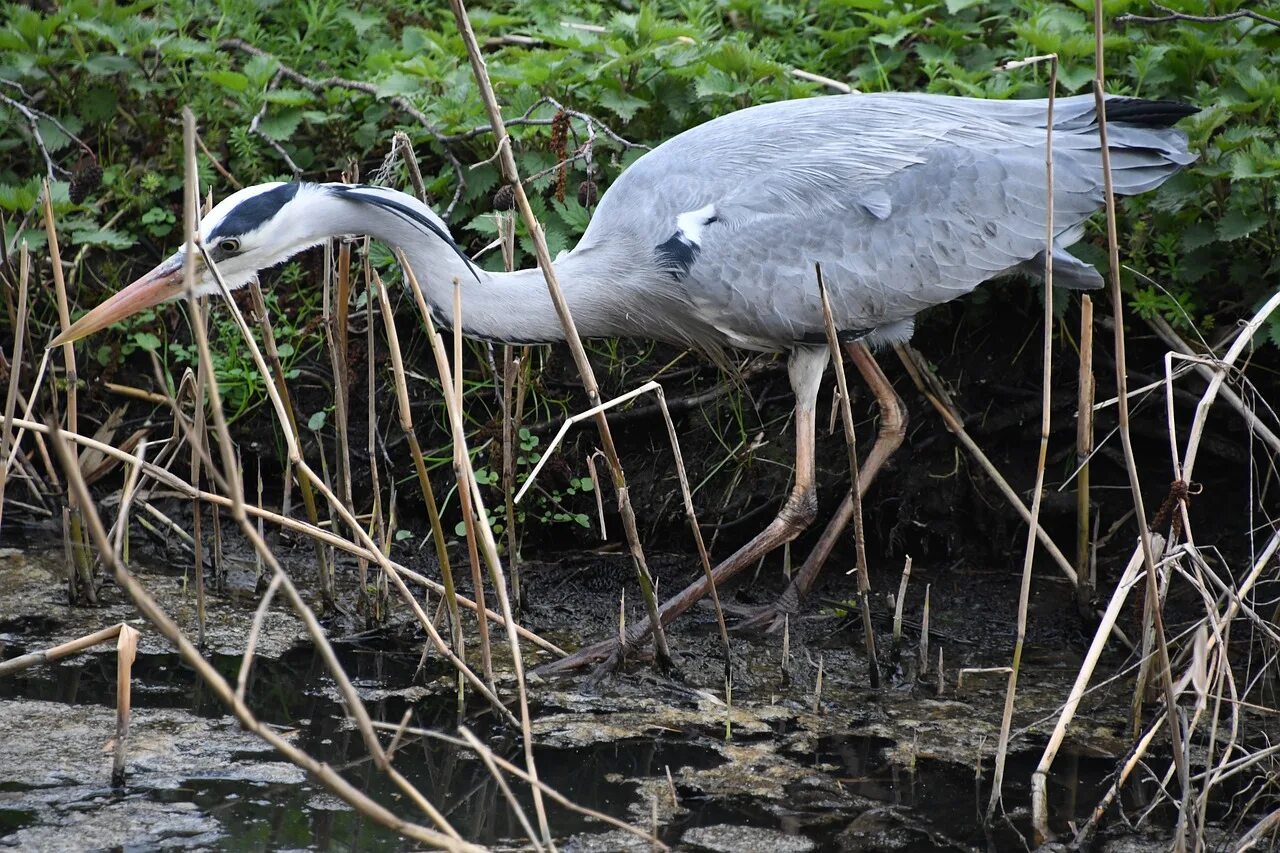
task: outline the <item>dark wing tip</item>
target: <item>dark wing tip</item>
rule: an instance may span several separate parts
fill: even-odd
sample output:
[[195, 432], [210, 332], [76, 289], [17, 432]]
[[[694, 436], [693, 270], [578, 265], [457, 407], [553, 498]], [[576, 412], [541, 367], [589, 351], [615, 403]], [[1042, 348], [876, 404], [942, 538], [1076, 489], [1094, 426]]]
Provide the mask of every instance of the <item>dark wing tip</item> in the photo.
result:
[[1113, 97], [1106, 100], [1105, 105], [1107, 121], [1145, 127], [1169, 127], [1183, 118], [1200, 112], [1201, 108], [1194, 105], [1172, 100], [1151, 100], [1127, 97]]

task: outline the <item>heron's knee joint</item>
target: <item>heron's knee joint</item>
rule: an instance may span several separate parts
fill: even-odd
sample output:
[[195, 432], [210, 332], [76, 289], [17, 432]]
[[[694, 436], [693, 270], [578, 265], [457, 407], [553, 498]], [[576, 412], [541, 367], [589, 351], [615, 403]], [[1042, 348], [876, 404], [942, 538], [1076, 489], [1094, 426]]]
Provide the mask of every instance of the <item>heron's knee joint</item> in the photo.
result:
[[803, 529], [811, 525], [816, 518], [817, 512], [817, 498], [816, 489], [812, 487], [791, 493], [779, 516], [790, 526], [797, 529]]

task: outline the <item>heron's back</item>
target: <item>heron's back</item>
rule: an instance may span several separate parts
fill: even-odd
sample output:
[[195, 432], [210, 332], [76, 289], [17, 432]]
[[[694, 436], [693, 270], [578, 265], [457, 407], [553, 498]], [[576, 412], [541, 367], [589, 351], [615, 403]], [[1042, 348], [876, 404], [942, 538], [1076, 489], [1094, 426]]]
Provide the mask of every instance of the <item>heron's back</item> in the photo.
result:
[[[813, 264], [823, 264], [838, 325], [847, 330], [904, 329], [918, 311], [960, 296], [986, 280], [1036, 262], [1045, 248], [1045, 145], [1047, 100], [1003, 101], [916, 94], [827, 96], [762, 105], [722, 116], [674, 137], [630, 166], [606, 193], [579, 248], [626, 240], [635, 246], [680, 247], [676, 267], [636, 281], [656, 297], [651, 306], [688, 326], [686, 339], [775, 350], [821, 335], [822, 323]], [[1193, 159], [1184, 135], [1170, 125], [1195, 109], [1166, 102], [1111, 97], [1108, 101], [1109, 142], [1115, 191], [1123, 196], [1153, 189]], [[1092, 95], [1057, 99], [1054, 107], [1055, 251], [1078, 239], [1084, 220], [1103, 204], [1099, 135]], [[1061, 283], [1079, 288], [1100, 284], [1096, 272], [1062, 252]]]

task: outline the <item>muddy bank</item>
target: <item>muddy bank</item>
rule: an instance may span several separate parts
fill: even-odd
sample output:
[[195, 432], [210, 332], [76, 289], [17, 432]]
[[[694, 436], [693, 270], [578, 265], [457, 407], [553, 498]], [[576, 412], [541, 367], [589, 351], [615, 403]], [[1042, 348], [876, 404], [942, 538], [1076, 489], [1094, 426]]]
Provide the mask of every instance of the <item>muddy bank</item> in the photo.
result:
[[[590, 688], [579, 678], [534, 684], [531, 690], [539, 775], [575, 801], [647, 828], [680, 850], [1007, 850], [1029, 832], [1027, 784], [1043, 729], [1020, 736], [1006, 776], [1005, 818], [986, 829], [982, 824], [1004, 680], [974, 678], [957, 694], [954, 666], [1002, 664], [1003, 650], [983, 646], [981, 630], [948, 646], [944, 694], [907, 664], [882, 691], [868, 690], [855, 632], [836, 612], [820, 610], [795, 622], [785, 674], [777, 638], [734, 637], [735, 685], [732, 708], [724, 702], [721, 659], [709, 612], [695, 611], [671, 633], [680, 676], [663, 678], [641, 663]], [[331, 848], [406, 849], [400, 840], [364, 820], [243, 732], [153, 632], [135, 668], [135, 732], [126, 788], [110, 789], [114, 656], [102, 651], [0, 682], [0, 843], [16, 849], [84, 850], [106, 843], [157, 849]], [[288, 614], [276, 609], [268, 631], [271, 653], [256, 665], [249, 689], [250, 704], [291, 739], [394, 808], [405, 808], [371, 765], [336, 695], [334, 684]], [[435, 660], [418, 670], [422, 639], [398, 611], [386, 629], [337, 638], [337, 651], [375, 719], [398, 723], [407, 709], [417, 726], [449, 733], [455, 731], [454, 681]], [[410, 739], [397, 754], [397, 766], [470, 838], [498, 847], [517, 844], [522, 832], [491, 778], [474, 755], [437, 741]], [[41, 593], [5, 598], [4, 658], [133, 614], [122, 601], [96, 610], [72, 609], [58, 601], [58, 554], [9, 555], [0, 560], [0, 590], [19, 580]], [[1125, 745], [1118, 703], [1095, 694], [1049, 787], [1055, 831], [1087, 817]], [[617, 612], [613, 594], [573, 585], [526, 613], [525, 624], [571, 644], [596, 639]], [[1038, 646], [1038, 661], [1023, 680], [1016, 725], [1027, 726], [1052, 714], [1075, 671], [1072, 651]], [[639, 850], [630, 837], [553, 805], [550, 821], [565, 850]], [[235, 672], [240, 658], [223, 651], [248, 624], [252, 604], [210, 593], [210, 622], [221, 622], [210, 658], [222, 672]], [[518, 734], [506, 730], [477, 705], [464, 720], [495, 752], [520, 761]], [[143, 567], [143, 577], [175, 613], [191, 604], [177, 574]], [[1156, 844], [1162, 839], [1168, 816], [1157, 811], [1142, 830], [1100, 840]], [[1126, 810], [1140, 807], [1151, 792], [1138, 785], [1121, 799]], [[958, 619], [934, 640], [940, 643], [963, 623]], [[824, 671], [821, 697], [814, 695], [818, 666]]]

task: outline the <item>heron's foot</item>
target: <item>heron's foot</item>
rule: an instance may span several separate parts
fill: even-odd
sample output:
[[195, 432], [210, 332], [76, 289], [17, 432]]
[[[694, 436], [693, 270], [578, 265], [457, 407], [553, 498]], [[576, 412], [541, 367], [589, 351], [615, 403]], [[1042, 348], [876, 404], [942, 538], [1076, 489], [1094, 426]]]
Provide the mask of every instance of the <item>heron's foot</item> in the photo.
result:
[[[621, 664], [622, 656], [619, 641], [615, 638], [584, 647], [564, 658], [541, 665], [533, 670], [533, 674], [543, 677], [558, 676], [593, 666], [599, 667], [595, 674], [600, 675], [602, 670], [613, 671]], [[611, 663], [611, 667], [600, 666]]]
[[753, 614], [748, 616], [734, 627], [736, 632], [747, 633], [777, 634], [783, 631], [789, 620], [793, 620], [800, 613], [801, 597], [795, 585], [790, 585], [774, 604], [759, 609]]

